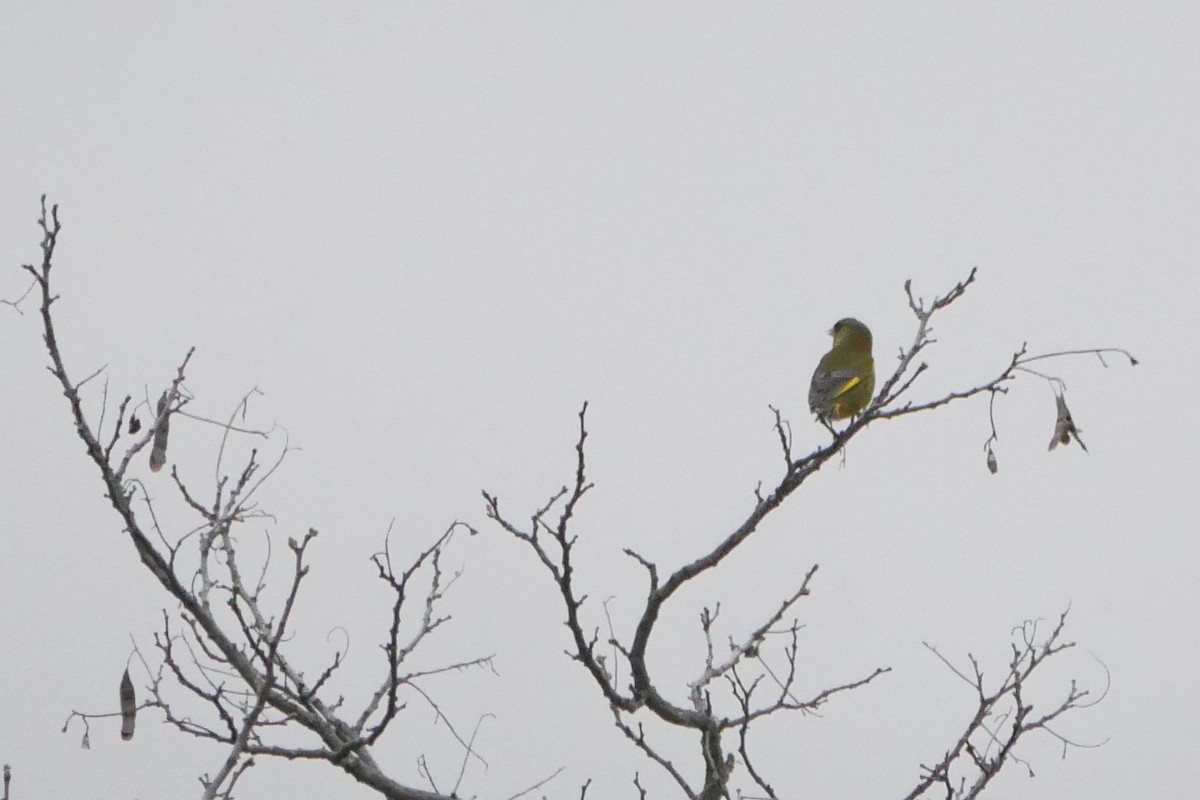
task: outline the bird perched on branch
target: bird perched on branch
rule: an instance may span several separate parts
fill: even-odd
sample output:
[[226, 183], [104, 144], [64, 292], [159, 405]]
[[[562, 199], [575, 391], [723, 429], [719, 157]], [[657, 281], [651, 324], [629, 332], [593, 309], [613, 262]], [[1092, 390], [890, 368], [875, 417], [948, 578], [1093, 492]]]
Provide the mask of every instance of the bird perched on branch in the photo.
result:
[[829, 332], [833, 339], [833, 346], [821, 359], [812, 377], [809, 393], [809, 408], [827, 428], [832, 420], [849, 418], [861, 413], [869, 404], [874, 394], [875, 378], [871, 331], [861, 322], [852, 318], [844, 318], [836, 322]]

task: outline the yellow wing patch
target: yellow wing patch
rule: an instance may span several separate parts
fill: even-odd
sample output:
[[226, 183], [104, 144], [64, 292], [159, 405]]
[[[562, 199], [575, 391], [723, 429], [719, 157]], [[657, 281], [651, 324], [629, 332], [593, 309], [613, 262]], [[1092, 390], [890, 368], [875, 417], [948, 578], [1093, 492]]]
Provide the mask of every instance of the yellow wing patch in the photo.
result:
[[841, 396], [861, 383], [861, 376], [854, 376], [839, 387], [833, 397], [836, 398]]

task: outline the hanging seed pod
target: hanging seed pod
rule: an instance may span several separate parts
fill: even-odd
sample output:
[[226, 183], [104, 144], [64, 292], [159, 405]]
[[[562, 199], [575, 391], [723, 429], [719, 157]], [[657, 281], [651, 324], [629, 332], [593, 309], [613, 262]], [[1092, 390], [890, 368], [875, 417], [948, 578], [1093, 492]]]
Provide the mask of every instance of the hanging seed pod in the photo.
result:
[[158, 472], [166, 462], [166, 455], [169, 431], [169, 413], [166, 413], [169, 404], [170, 390], [165, 390], [159, 400], [157, 406], [157, 420], [149, 463], [151, 471]]
[[121, 732], [121, 739], [126, 740], [132, 739], [134, 732], [136, 710], [137, 710], [134, 688], [127, 669], [126, 669], [121, 680], [119, 692], [122, 719]]
[[1065, 402], [1065, 397], [1060, 393], [1056, 393], [1056, 408], [1057, 414], [1053, 436], [1049, 444], [1048, 450], [1052, 451], [1060, 444], [1066, 445], [1070, 443], [1072, 436], [1086, 453], [1087, 449], [1079, 435], [1080, 431], [1076, 428], [1069, 410]]

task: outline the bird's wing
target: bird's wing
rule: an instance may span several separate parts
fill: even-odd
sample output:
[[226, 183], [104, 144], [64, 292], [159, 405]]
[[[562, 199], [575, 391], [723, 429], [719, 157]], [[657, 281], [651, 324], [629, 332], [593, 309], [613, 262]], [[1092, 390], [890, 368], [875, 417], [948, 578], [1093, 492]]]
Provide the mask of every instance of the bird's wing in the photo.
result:
[[810, 384], [809, 401], [811, 409], [816, 410], [829, 404], [830, 402], [861, 383], [862, 377], [854, 371], [849, 369], [827, 370], [818, 369], [814, 374]]

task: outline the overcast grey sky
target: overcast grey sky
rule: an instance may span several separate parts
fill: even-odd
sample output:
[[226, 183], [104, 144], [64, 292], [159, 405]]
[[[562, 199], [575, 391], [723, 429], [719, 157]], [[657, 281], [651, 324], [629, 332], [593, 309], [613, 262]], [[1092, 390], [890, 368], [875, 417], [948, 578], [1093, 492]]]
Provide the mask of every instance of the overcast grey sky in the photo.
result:
[[[1010, 767], [992, 797], [1185, 797], [1195, 792], [1200, 726], [1197, 692], [1196, 388], [1200, 185], [1200, 11], [1194, 3], [644, 4], [3, 3], [0, 17], [0, 297], [17, 297], [28, 283], [18, 265], [38, 260], [37, 197], [62, 204], [57, 315], [68, 365], [79, 378], [106, 363], [110, 395], [156, 396], [190, 345], [193, 411], [224, 417], [251, 386], [266, 393], [250, 409], [257, 424], [280, 423], [296, 447], [263, 496], [280, 538], [320, 528], [297, 647], [320, 670], [345, 627], [352, 639], [346, 695], [367, 691], [388, 601], [368, 564], [393, 516], [411, 553], [459, 518], [485, 532], [456, 546], [455, 617], [427, 658], [495, 652], [498, 675], [453, 675], [434, 688], [461, 726], [488, 711], [464, 794], [503, 799], [566, 764], [545, 794], [566, 799], [592, 776], [597, 797], [632, 797], [635, 770], [667, 797], [663, 776], [618, 734], [601, 699], [568, 658], [554, 591], [528, 553], [485, 523], [479, 490], [486, 487], [522, 518], [570, 476], [576, 411], [590, 400], [592, 494], [579, 512], [581, 580], [626, 634], [645, 585], [625, 546], [671, 568], [706, 551], [746, 515], [756, 483], [777, 480], [780, 461], [767, 404], [783, 407], [803, 452], [827, 437], [806, 412], [807, 383], [833, 320], [853, 314], [872, 326], [881, 371], [915, 330], [901, 284], [930, 297], [979, 267], [979, 282], [939, 320], [918, 398], [990, 379], [1025, 341], [1032, 351], [1122, 345], [1143, 359], [1136, 369], [1083, 357], [1043, 366], [1062, 378], [1090, 454], [1073, 446], [1046, 454], [1055, 405], [1045, 383], [1024, 377], [997, 404], [999, 474], [985, 470], [986, 400], [872, 427], [852, 442], [845, 467], [822, 470], [727, 563], [668, 606], [655, 657], [676, 696], [701, 667], [698, 609], [721, 600], [727, 636], [741, 634], [819, 562], [813, 596], [802, 603], [802, 675], [811, 690], [889, 664], [895, 671], [810, 717], [774, 721], [761, 732], [764, 766], [783, 797], [901, 797], [971, 715], [971, 691], [920, 645], [924, 639], [1000, 674], [1012, 625], [1072, 609], [1067, 633], [1080, 644], [1043, 686], [1054, 698], [1072, 676], [1097, 689], [1112, 672], [1108, 699], [1062, 723], [1062, 733], [1105, 747], [1061, 754], [1048, 737], [1022, 749], [1037, 778]], [[35, 313], [0, 308], [0, 532], [0, 760], [14, 765], [14, 798], [187, 797], [224, 756], [142, 715], [134, 741], [120, 743], [115, 722], [95, 724], [90, 751], [59, 730], [70, 709], [113, 710], [132, 637], [147, 653], [165, 600], [121, 533], [44, 364]], [[428, 708], [417, 704], [378, 756], [395, 777], [415, 783], [418, 752], [445, 778], [458, 770], [459, 750]], [[328, 766], [262, 763], [244, 781], [246, 797], [371, 796]], [[197, 481], [211, 477], [217, 429], [179, 421], [170, 458]], [[142, 469], [150, 491], [169, 497], [169, 476]], [[667, 747], [696, 770], [689, 741]]]

